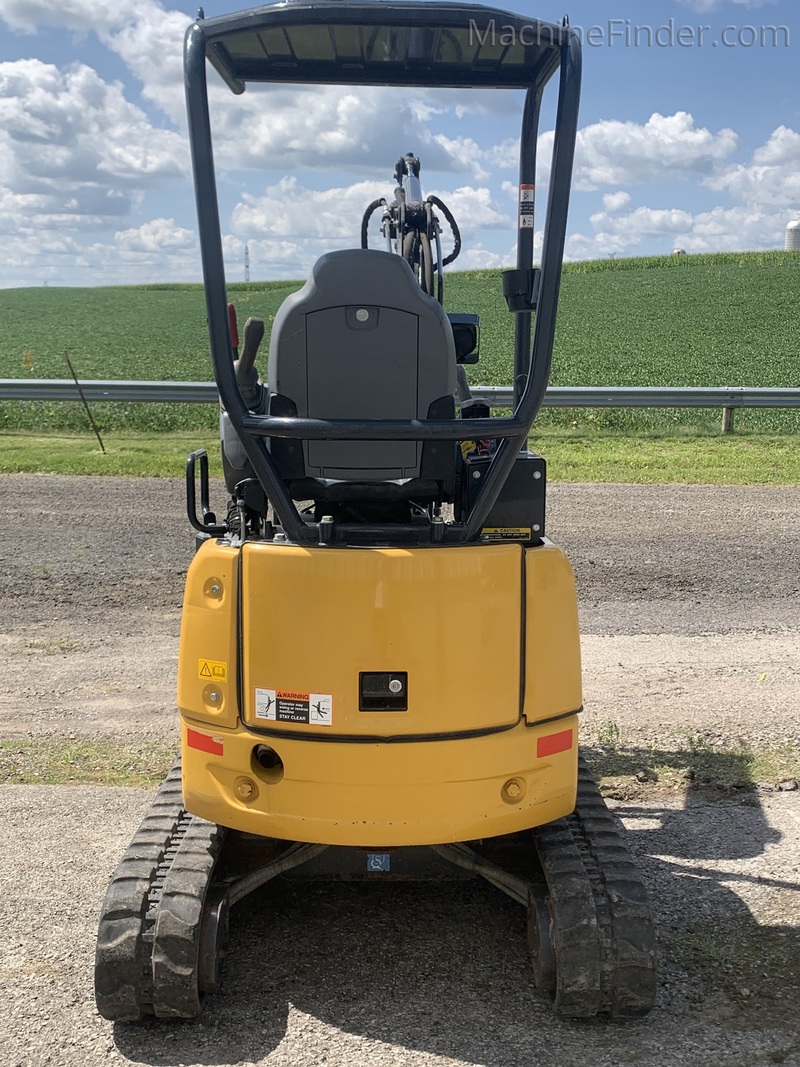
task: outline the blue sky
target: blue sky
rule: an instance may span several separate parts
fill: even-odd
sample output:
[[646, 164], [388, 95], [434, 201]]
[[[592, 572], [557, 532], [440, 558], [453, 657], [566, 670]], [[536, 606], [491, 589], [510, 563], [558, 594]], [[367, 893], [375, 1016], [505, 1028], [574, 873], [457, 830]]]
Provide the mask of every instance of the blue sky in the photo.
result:
[[[523, 15], [558, 22], [565, 12], [584, 35], [584, 85], [567, 254], [572, 259], [666, 253], [679, 246], [691, 252], [782, 247], [786, 223], [800, 216], [800, 17], [796, 0], [520, 0], [502, 5]], [[196, 13], [196, 2], [143, 0], [132, 6], [106, 0], [0, 0], [0, 286], [87, 285], [199, 280], [196, 228], [185, 129], [181, 60], [183, 32]], [[519, 94], [391, 91], [378, 89], [255, 87], [237, 99], [210, 73], [222, 218], [229, 279], [242, 279], [245, 245], [249, 246], [252, 279], [302, 277], [320, 252], [357, 243], [362, 209], [376, 196], [391, 194], [394, 160], [409, 149], [421, 155], [424, 192], [437, 194], [450, 205], [462, 229], [464, 250], [455, 267], [502, 266], [513, 259]], [[242, 8], [231, 0], [205, 0], [207, 17]], [[545, 155], [552, 125], [546, 114], [541, 133]]]

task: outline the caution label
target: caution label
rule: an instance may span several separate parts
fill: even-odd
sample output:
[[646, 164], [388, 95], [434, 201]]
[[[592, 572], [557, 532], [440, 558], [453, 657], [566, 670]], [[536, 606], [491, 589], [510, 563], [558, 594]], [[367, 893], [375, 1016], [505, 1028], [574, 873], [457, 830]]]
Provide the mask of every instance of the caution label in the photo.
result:
[[227, 682], [227, 662], [213, 661], [205, 659], [198, 659], [198, 669], [200, 680], [223, 682]]
[[520, 185], [519, 190], [519, 228], [534, 228], [535, 186], [531, 185]]
[[482, 536], [490, 540], [532, 540], [532, 531], [530, 527], [524, 528], [482, 528]]
[[333, 698], [331, 694], [310, 693], [262, 688], [255, 688], [255, 714], [257, 719], [272, 721], [319, 726], [332, 726], [332, 712]]

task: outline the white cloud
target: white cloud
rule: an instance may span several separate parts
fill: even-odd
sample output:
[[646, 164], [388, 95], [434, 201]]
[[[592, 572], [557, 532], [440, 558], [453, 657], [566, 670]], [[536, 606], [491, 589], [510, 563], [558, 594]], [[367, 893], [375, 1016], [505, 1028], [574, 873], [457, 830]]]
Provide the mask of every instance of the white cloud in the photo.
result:
[[766, 144], [757, 149], [754, 155], [754, 163], [761, 165], [777, 165], [790, 164], [796, 166], [800, 165], [800, 133], [785, 126], [780, 126], [772, 134]]
[[727, 167], [718, 174], [709, 177], [705, 182], [711, 189], [728, 191], [733, 197], [746, 203], [776, 206], [789, 210], [800, 205], [800, 133], [785, 126], [780, 126], [772, 134], [766, 144], [757, 149], [749, 165], [738, 164]]
[[604, 210], [589, 217], [594, 234], [576, 233], [568, 241], [568, 254], [573, 258], [635, 252], [641, 248], [660, 244], [666, 250], [668, 241], [694, 252], [731, 251], [749, 248], [782, 248], [786, 224], [792, 213], [800, 208], [800, 132], [781, 125], [754, 153], [749, 163], [724, 166], [704, 178], [703, 185], [728, 194], [737, 202], [730, 206], [718, 205], [709, 210], [694, 213], [678, 207], [640, 207], [623, 215], [620, 211], [630, 203], [630, 196], [622, 191], [603, 196]]
[[513, 228], [515, 224], [515, 219], [497, 204], [491, 190], [487, 187], [462, 186], [450, 191], [439, 190], [431, 192], [445, 202], [455, 218], [460, 230], [466, 234], [482, 229]]
[[25, 33], [34, 33], [40, 26], [56, 27], [75, 32], [98, 31], [118, 23], [124, 16], [124, 10], [116, 0], [60, 0], [56, 5], [49, 0], [2, 0], [0, 15], [12, 30]]
[[441, 148], [455, 164], [455, 169], [464, 172], [471, 173], [474, 179], [479, 181], [484, 180], [489, 176], [483, 165], [485, 153], [473, 139], [460, 136], [453, 138], [441, 133], [432, 135], [432, 141]]
[[[369, 203], [382, 196], [390, 199], [391, 184], [375, 182], [357, 182], [350, 186], [316, 190], [304, 187], [295, 176], [282, 179], [258, 197], [246, 192], [233, 210], [232, 225], [234, 233], [242, 238], [271, 236], [279, 239], [294, 238], [330, 238], [348, 242], [351, 247], [358, 243], [362, 216]], [[468, 233], [488, 228], [513, 227], [513, 219], [499, 209], [487, 187], [462, 186], [452, 190], [428, 190], [448, 205], [462, 231]], [[376, 211], [374, 227], [379, 223], [380, 213]]]
[[[212, 71], [208, 80], [217, 164], [221, 170], [338, 167], [367, 176], [390, 175], [400, 151], [411, 146], [422, 157], [425, 170], [468, 173], [477, 179], [486, 178], [486, 164], [505, 166], [492, 152], [489, 159], [472, 138], [431, 131], [430, 124], [442, 125], [442, 117], [477, 108], [480, 94], [443, 90], [423, 95], [381, 87], [283, 86], [251, 85], [241, 97], [235, 97]], [[143, 0], [131, 8], [105, 0], [66, 0], [65, 4], [52, 4], [47, 0], [3, 0], [0, 15], [13, 29], [31, 31], [40, 26], [55, 26], [74, 31], [95, 32], [103, 43], [119, 56], [142, 85], [142, 95], [166, 114], [177, 128], [186, 128], [182, 62], [182, 41], [191, 17], [182, 11], [166, 10], [155, 0]]]
[[[389, 181], [400, 153], [412, 149], [422, 158], [423, 177], [431, 172], [466, 172], [474, 177], [486, 174], [484, 153], [473, 139], [435, 132], [426, 124], [435, 113], [411, 96], [380, 87], [252, 86], [241, 97], [234, 97], [225, 87], [212, 88], [212, 118], [217, 165], [224, 170], [245, 169], [336, 169], [350, 174]], [[438, 127], [444, 123], [437, 111], [433, 119]]]
[[[645, 124], [618, 120], [604, 120], [579, 129], [577, 137], [573, 188], [580, 191], [591, 191], [610, 186], [614, 187], [667, 181], [692, 176], [712, 174], [737, 147], [738, 137], [734, 131], [726, 128], [715, 134], [705, 128], [696, 126], [693, 116], [685, 111], [679, 111], [671, 115], [653, 114]], [[540, 136], [536, 181], [541, 185], [549, 180], [553, 133], [549, 131]]]
[[660, 209], [640, 207], [625, 215], [598, 212], [589, 219], [595, 233], [589, 236], [583, 233], [572, 234], [567, 240], [567, 254], [570, 259], [599, 258], [615, 254], [635, 254], [645, 248], [659, 248], [665, 252], [678, 245], [691, 252], [715, 252], [757, 248], [774, 249], [782, 247], [786, 220], [785, 213], [744, 206], [730, 208], [716, 207], [708, 211], [693, 213], [678, 208]]
[[[466, 172], [476, 179], [487, 177], [487, 165], [504, 166], [505, 143], [485, 153], [471, 137], [441, 133], [444, 118], [480, 108], [481, 94], [443, 90], [415, 94], [382, 87], [284, 86], [251, 85], [241, 97], [235, 97], [213, 72], [209, 74], [209, 91], [218, 167], [224, 172], [245, 169], [341, 168], [368, 177], [391, 173], [400, 149], [412, 148], [422, 156], [425, 171]], [[119, 56], [141, 84], [142, 97], [159, 108], [178, 129], [185, 129], [182, 60], [182, 40], [191, 17], [185, 12], [165, 8], [156, 0], [144, 0], [132, 7], [105, 0], [69, 0], [55, 5], [46, 0], [1, 0], [0, 16], [13, 30], [31, 32], [40, 27], [56, 27], [76, 33], [95, 33], [102, 43]], [[499, 94], [482, 94], [493, 99], [481, 109], [487, 111]], [[507, 109], [519, 104], [506, 100]]]
[[749, 206], [738, 206], [731, 208], [716, 207], [709, 211], [694, 215], [691, 231], [687, 232], [684, 247], [689, 251], [701, 252], [722, 251], [737, 251], [743, 249], [779, 249], [783, 247], [787, 216], [784, 212], [765, 210]]
[[178, 123], [183, 120], [182, 77], [182, 40], [191, 19], [184, 11], [165, 10], [157, 0], [142, 0], [134, 5], [121, 4], [116, 0], [59, 0], [58, 4], [47, 0], [1, 0], [0, 16], [12, 30], [31, 34], [42, 28], [62, 29], [78, 35], [95, 34], [104, 44], [121, 57], [134, 75], [142, 82], [144, 95], [157, 104]]
[[[157, 106], [182, 130], [185, 126], [185, 105], [183, 83], [183, 39], [191, 19], [183, 12], [164, 9], [152, 0], [143, 0], [131, 6], [119, 6], [117, 21], [97, 30], [100, 40], [121, 58], [142, 85], [142, 95]], [[91, 9], [95, 0], [82, 0]]]
[[368, 204], [375, 199], [390, 192], [387, 183], [359, 182], [347, 187], [314, 190], [303, 187], [296, 177], [288, 177], [267, 188], [260, 197], [245, 192], [231, 215], [234, 234], [245, 240], [251, 237], [296, 238], [327, 238], [348, 241], [354, 247], [359, 241], [361, 218]]
[[[340, 240], [320, 238], [290, 240], [268, 239], [248, 240], [251, 280], [268, 279], [302, 280], [307, 277], [314, 263], [323, 253], [353, 246], [353, 242], [344, 242]], [[229, 253], [226, 241], [226, 272], [229, 279], [243, 279], [243, 243], [239, 252], [231, 244]]]
[[583, 190], [669, 180], [691, 173], [707, 174], [736, 149], [738, 139], [733, 130], [723, 129], [717, 134], [696, 125], [692, 115], [683, 110], [667, 116], [655, 112], [644, 125], [628, 121], [606, 120], [582, 128], [577, 135], [575, 187]]
[[610, 236], [620, 237], [633, 244], [639, 243], [644, 237], [653, 237], [685, 232], [692, 226], [692, 214], [679, 209], [654, 209], [646, 207], [639, 207], [629, 214], [612, 216], [605, 212], [601, 212], [591, 215], [590, 221], [600, 239]]
[[194, 248], [196, 244], [195, 236], [191, 231], [176, 225], [173, 219], [158, 218], [149, 221], [136, 228], [127, 229], [116, 233], [114, 238], [118, 248], [126, 252], [159, 253], [169, 251]]
[[3, 211], [0, 226], [5, 232], [33, 231], [40, 229], [91, 230], [114, 224], [138, 203], [144, 190], [170, 178], [186, 177], [184, 144], [178, 133], [154, 128], [140, 109], [126, 100], [120, 83], [106, 83], [89, 67], [77, 63], [63, 70], [35, 59], [0, 63], [0, 199]]
[[624, 191], [619, 191], [603, 195], [603, 203], [606, 210], [610, 212], [617, 212], [628, 206], [631, 200], [630, 194]]
[[458, 260], [457, 270], [493, 269], [514, 266], [516, 262], [516, 251], [512, 249], [504, 253], [494, 252], [485, 248], [482, 243], [478, 244], [465, 250]]
[[516, 169], [519, 165], [519, 138], [508, 138], [493, 146], [484, 153], [484, 160], [493, 167], [503, 169]]
[[3, 256], [0, 260], [0, 286], [36, 286], [45, 283], [68, 285], [140, 284], [161, 281], [199, 281], [200, 267], [194, 236], [168, 219], [155, 219], [136, 228], [119, 231], [102, 240], [87, 240], [86, 235], [42, 228], [12, 234], [3, 240]]
[[[308, 189], [295, 177], [287, 177], [266, 188], [260, 196], [244, 193], [232, 213], [232, 237], [226, 239], [226, 256], [239, 274], [245, 240], [249, 247], [254, 276], [269, 265], [270, 276], [277, 278], [280, 264], [294, 278], [306, 273], [317, 257], [327, 250], [359, 246], [361, 217], [369, 203], [382, 196], [391, 197], [391, 184], [365, 181], [342, 187], [320, 190]], [[498, 229], [513, 232], [514, 219], [497, 206], [488, 187], [461, 186], [451, 190], [425, 190], [442, 198], [454, 215], [461, 231], [464, 251], [457, 262], [457, 269], [487, 265], [492, 254], [482, 242], [482, 233]], [[378, 228], [380, 211], [374, 214], [371, 231], [371, 247], [384, 247]], [[442, 244], [444, 256], [452, 249], [449, 227], [439, 211], [443, 229]], [[506, 263], [506, 257], [499, 257], [497, 264]]]

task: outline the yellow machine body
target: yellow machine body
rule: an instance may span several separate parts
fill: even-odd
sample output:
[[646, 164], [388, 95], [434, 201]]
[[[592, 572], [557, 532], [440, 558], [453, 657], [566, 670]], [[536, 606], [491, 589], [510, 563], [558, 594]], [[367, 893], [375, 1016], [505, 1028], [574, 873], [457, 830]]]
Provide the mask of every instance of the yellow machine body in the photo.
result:
[[[574, 810], [577, 775], [577, 715], [581, 705], [579, 638], [572, 571], [562, 551], [554, 545], [487, 544], [441, 548], [312, 548], [255, 540], [238, 547], [210, 539], [197, 552], [187, 578], [181, 635], [178, 698], [182, 721], [183, 790], [186, 809], [210, 821], [260, 836], [324, 844], [383, 847], [475, 840], [545, 824]], [[406, 691], [404, 708], [367, 708], [361, 676], [380, 673], [402, 676]], [[273, 758], [264, 767], [256, 754], [265, 745]]]

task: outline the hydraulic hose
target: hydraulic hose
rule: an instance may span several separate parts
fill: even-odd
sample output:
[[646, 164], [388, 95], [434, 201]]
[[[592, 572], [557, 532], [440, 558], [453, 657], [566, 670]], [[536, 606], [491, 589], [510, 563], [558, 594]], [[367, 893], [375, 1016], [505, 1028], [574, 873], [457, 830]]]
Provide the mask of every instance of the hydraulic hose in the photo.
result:
[[379, 198], [370, 203], [365, 212], [362, 218], [361, 227], [361, 245], [362, 249], [368, 249], [368, 227], [372, 215], [379, 207], [386, 206], [386, 200], [383, 198]]
[[454, 245], [452, 252], [442, 261], [441, 266], [447, 265], [453, 262], [459, 254], [461, 249], [461, 237], [459, 229], [454, 217], [444, 202], [436, 196], [431, 195], [427, 198], [428, 202], [439, 208], [445, 217], [451, 229], [453, 235]]

